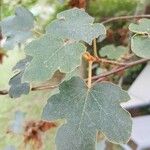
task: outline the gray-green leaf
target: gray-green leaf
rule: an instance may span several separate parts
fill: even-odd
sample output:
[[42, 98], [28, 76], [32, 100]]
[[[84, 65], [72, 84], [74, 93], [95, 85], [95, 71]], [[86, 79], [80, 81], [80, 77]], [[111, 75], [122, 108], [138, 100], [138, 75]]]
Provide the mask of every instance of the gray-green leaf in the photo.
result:
[[23, 94], [27, 95], [30, 91], [30, 84], [26, 82], [22, 83], [22, 77], [25, 69], [27, 65], [32, 59], [32, 57], [31, 56], [27, 56], [26, 58], [21, 60], [17, 63], [15, 67], [13, 67], [13, 71], [18, 71], [18, 73], [13, 76], [10, 80], [9, 83], [10, 87], [9, 92], [9, 96], [12, 98], [17, 98], [21, 96]]
[[96, 138], [97, 131], [101, 131], [109, 140], [115, 143], [125, 143], [129, 140], [131, 132], [132, 124], [131, 118], [129, 113], [123, 109], [120, 105], [120, 103], [128, 101], [130, 99], [127, 93], [114, 84], [108, 83], [99, 83], [93, 86], [92, 88], [88, 89], [86, 83], [78, 77], [74, 77], [70, 80], [62, 83], [59, 88], [60, 92], [59, 94], [54, 95], [50, 97], [44, 109], [43, 114], [43, 119], [50, 120], [65, 118], [68, 121], [64, 125], [60, 127], [56, 136], [56, 146], [58, 150], [95, 150], [95, 146]]
[[144, 19], [140, 19], [138, 24], [131, 23], [129, 26], [129, 30], [135, 33], [140, 34], [150, 34], [150, 19], [142, 18]]
[[143, 36], [145, 35], [141, 36], [135, 35], [137, 36], [133, 36], [131, 40], [131, 48], [132, 50], [137, 56], [145, 58], [150, 58], [150, 38], [147, 36]]
[[29, 55], [33, 56], [33, 58], [31, 62], [28, 66], [24, 73], [23, 78], [24, 81], [43, 81], [51, 78], [55, 72], [56, 71], [58, 70], [63, 73], [68, 73], [72, 71], [78, 66], [80, 65], [81, 61], [82, 54], [84, 53], [86, 49], [84, 45], [83, 44], [70, 41], [65, 41], [59, 38], [56, 38], [50, 35], [44, 35], [43, 37], [38, 40], [33, 41], [26, 46], [25, 50], [27, 55]]
[[84, 41], [90, 44], [92, 44], [92, 40], [95, 38], [96, 38], [101, 35], [105, 35], [106, 33], [105, 27], [101, 24], [97, 23], [92, 23], [94, 22], [94, 18], [90, 16], [82, 9], [75, 8], [73, 9], [67, 10], [62, 12], [57, 15], [57, 19], [50, 23], [46, 29], [46, 31], [48, 34], [55, 35], [55, 36], [67, 39], [69, 39], [77, 41]]
[[115, 47], [114, 45], [108, 45], [103, 47], [102, 47], [99, 52], [101, 56], [105, 57], [106, 56], [110, 59], [118, 59], [125, 54], [128, 50], [128, 48], [123, 46], [119, 46]]
[[32, 36], [32, 32], [31, 31], [34, 25], [34, 18], [30, 11], [22, 7], [18, 7], [15, 12], [15, 16], [11, 16], [5, 19], [0, 22], [0, 26], [2, 31], [2, 34], [5, 38], [6, 36], [6, 41], [4, 45], [4, 48], [10, 50], [12, 50], [13, 49], [15, 45], [20, 43], [25, 42], [25, 40], [31, 37]]

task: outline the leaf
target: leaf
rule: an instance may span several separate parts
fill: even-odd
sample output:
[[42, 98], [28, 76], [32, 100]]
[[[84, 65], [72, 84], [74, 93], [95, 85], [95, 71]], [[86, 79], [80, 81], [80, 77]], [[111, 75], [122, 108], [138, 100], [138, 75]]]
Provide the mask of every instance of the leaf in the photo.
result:
[[23, 133], [23, 129], [25, 120], [25, 113], [21, 111], [16, 111], [15, 113], [15, 117], [13, 121], [12, 122], [11, 126], [10, 127], [10, 131], [16, 134], [22, 134]]
[[9, 96], [12, 98], [17, 98], [21, 96], [22, 94], [26, 94], [27, 95], [30, 91], [30, 84], [26, 82], [24, 83], [21, 82], [22, 78], [22, 76], [26, 67], [27, 63], [29, 63], [32, 59], [32, 57], [30, 56], [28, 56], [24, 59], [19, 61], [13, 69], [13, 71], [16, 70], [14, 71], [18, 70], [18, 73], [13, 76], [10, 80], [9, 83], [10, 87], [9, 92]]
[[26, 54], [29, 55], [33, 56], [33, 59], [30, 64], [25, 71], [23, 76], [23, 80], [26, 81], [43, 81], [49, 79], [53, 76], [54, 72], [58, 70], [63, 73], [68, 73], [72, 71], [78, 66], [80, 65], [82, 54], [86, 49], [84, 45], [80, 43], [73, 42], [67, 41], [63, 41], [62, 39], [58, 38], [54, 38], [54, 37], [50, 35], [46, 35], [41, 38], [32, 42], [25, 48], [26, 50]]
[[77, 68], [71, 72], [66, 74], [64, 79], [63, 80], [63, 81], [67, 81], [71, 79], [72, 77], [76, 76], [81, 77], [82, 76], [80, 70], [80, 68]]
[[101, 56], [105, 57], [106, 56], [110, 59], [118, 59], [125, 54], [128, 50], [128, 48], [123, 46], [119, 46], [115, 47], [114, 45], [108, 45], [103, 47], [102, 47], [99, 52]]
[[150, 38], [146, 36], [141, 36], [136, 35], [135, 37], [134, 35], [131, 39], [131, 49], [137, 56], [146, 58], [150, 58]]
[[2, 34], [5, 38], [6, 36], [6, 41], [4, 45], [4, 49], [5, 48], [9, 50], [13, 49], [15, 45], [21, 43], [26, 42], [24, 41], [32, 36], [32, 32], [31, 31], [33, 27], [34, 21], [33, 15], [26, 9], [22, 7], [18, 7], [15, 12], [15, 16], [11, 16], [7, 18], [0, 22], [0, 26], [2, 30]]
[[120, 103], [128, 101], [130, 98], [128, 94], [117, 86], [113, 84], [105, 82], [96, 84], [90, 89], [88, 89], [86, 83], [78, 77], [74, 77], [70, 80], [62, 83], [59, 88], [60, 93], [50, 97], [43, 111], [43, 119], [48, 120], [62, 119], [64, 118], [68, 121], [64, 125], [60, 127], [56, 136], [56, 145], [58, 150], [95, 150], [95, 146], [96, 138], [97, 131], [101, 131], [109, 140], [115, 143], [126, 143], [129, 139], [131, 132], [131, 128], [132, 122], [129, 113], [123, 109], [120, 105]]
[[57, 1], [63, 4], [65, 1], [66, 0], [59, 0]]
[[19, 71], [24, 71], [27, 65], [32, 59], [32, 57], [27, 55], [26, 58], [25, 58], [21, 60], [14, 66], [12, 70], [14, 71], [18, 70]]
[[140, 19], [138, 24], [131, 23], [129, 26], [129, 30], [135, 33], [140, 34], [150, 34], [150, 19], [142, 18], [144, 19]]
[[93, 24], [94, 20], [94, 18], [88, 15], [84, 10], [76, 8], [68, 10], [62, 12], [57, 15], [57, 19], [50, 23], [46, 29], [47, 34], [55, 35], [57, 37], [74, 40], [77, 41], [84, 41], [90, 44], [92, 44], [92, 41], [93, 39], [98, 37], [98, 36], [106, 34], [106, 32], [105, 28], [102, 24], [96, 23]]
[[7, 145], [9, 146], [6, 146], [4, 150], [16, 150], [16, 147], [12, 145]]
[[21, 83], [21, 80], [23, 73], [21, 72], [17, 74], [10, 79], [9, 84], [11, 86], [9, 90], [9, 96], [12, 98], [17, 98], [21, 96], [23, 94], [27, 95], [30, 91], [30, 87], [29, 83]]

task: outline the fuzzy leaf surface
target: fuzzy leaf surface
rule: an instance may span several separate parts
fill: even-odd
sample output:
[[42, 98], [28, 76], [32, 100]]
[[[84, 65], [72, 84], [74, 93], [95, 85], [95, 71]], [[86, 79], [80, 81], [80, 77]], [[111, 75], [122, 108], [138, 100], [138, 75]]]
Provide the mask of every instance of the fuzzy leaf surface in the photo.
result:
[[141, 36], [135, 35], [137, 36], [133, 36], [131, 40], [131, 49], [137, 56], [145, 58], [150, 58], [150, 38], [147, 36], [143, 36], [145, 35]]
[[68, 73], [72, 71], [78, 66], [80, 65], [81, 61], [82, 54], [84, 53], [86, 49], [84, 45], [81, 43], [67, 41], [67, 42], [62, 39], [53, 37], [54, 36], [48, 35], [46, 35], [44, 36], [38, 40], [33, 41], [26, 46], [25, 50], [27, 55], [33, 56], [33, 58], [31, 62], [28, 66], [24, 73], [23, 78], [24, 81], [43, 81], [51, 78], [55, 72], [56, 71], [58, 70], [63, 73]]
[[2, 31], [2, 34], [5, 38], [6, 36], [6, 41], [4, 45], [4, 48], [8, 50], [12, 50], [16, 44], [22, 43], [26, 41], [25, 40], [31, 37], [32, 36], [32, 32], [31, 31], [34, 25], [34, 18], [31, 12], [26, 9], [22, 7], [18, 7], [15, 12], [15, 16], [11, 16], [5, 19], [0, 22], [0, 26]]
[[50, 120], [61, 119], [65, 118], [67, 122], [59, 128], [58, 132], [56, 136], [56, 144], [57, 150], [95, 150], [96, 137], [97, 131], [101, 131], [110, 141], [117, 143], [126, 143], [129, 139], [131, 132], [132, 121], [129, 113], [123, 109], [120, 105], [120, 103], [125, 102], [129, 100], [129, 95], [124, 91], [117, 86], [113, 84], [109, 83], [99, 83], [88, 89], [86, 85], [83, 80], [78, 77], [74, 77], [70, 80], [62, 83], [59, 88], [60, 93], [57, 94], [50, 97], [44, 109], [43, 114], [43, 119]]
[[88, 15], [84, 10], [76, 8], [72, 8], [74, 9], [67, 10], [62, 12], [57, 15], [57, 19], [50, 23], [46, 29], [47, 33], [59, 37], [66, 39], [69, 39], [77, 41], [82, 41], [92, 44], [92, 40], [95, 38], [96, 38], [101, 35], [105, 35], [106, 33], [105, 27], [101, 24], [97, 23], [94, 23], [94, 18]]

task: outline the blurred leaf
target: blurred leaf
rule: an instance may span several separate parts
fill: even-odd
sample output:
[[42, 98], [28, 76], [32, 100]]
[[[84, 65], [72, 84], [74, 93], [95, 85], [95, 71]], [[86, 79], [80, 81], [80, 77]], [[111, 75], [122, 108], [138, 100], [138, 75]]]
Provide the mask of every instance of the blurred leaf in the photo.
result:
[[131, 40], [131, 49], [137, 56], [145, 58], [150, 58], [150, 38], [147, 36], [143, 36], [135, 35], [137, 36], [133, 36]]
[[128, 48], [123, 46], [117, 46], [111, 45], [107, 45], [103, 47], [102, 47], [99, 52], [100, 54], [100, 56], [105, 57], [106, 56], [110, 59], [118, 59], [125, 54], [128, 50]]
[[120, 103], [128, 101], [130, 98], [128, 94], [117, 86], [110, 83], [99, 83], [88, 89], [86, 83], [78, 77], [72, 77], [71, 80], [63, 82], [59, 87], [60, 93], [50, 97], [44, 109], [43, 114], [43, 119], [50, 120], [61, 119], [66, 118], [67, 122], [59, 128], [56, 137], [56, 146], [58, 150], [95, 150], [95, 146], [96, 138], [97, 131], [101, 131], [110, 141], [117, 143], [125, 143], [128, 141], [131, 134], [132, 123], [131, 119], [130, 114], [121, 107]]
[[3, 37], [6, 38], [6, 43], [5, 41], [4, 47], [5, 49], [12, 50], [16, 44], [22, 43], [26, 41], [25, 40], [31, 37], [32, 36], [32, 32], [31, 31], [33, 27], [34, 21], [33, 15], [26, 9], [22, 7], [18, 7], [15, 12], [15, 16], [12, 16], [8, 17], [0, 22], [0, 25], [2, 32]]
[[16, 150], [15, 146], [11, 145], [7, 146], [6, 146], [4, 150]]
[[23, 74], [23, 72], [21, 72], [17, 74], [10, 79], [9, 84], [11, 86], [9, 90], [9, 96], [12, 98], [17, 98], [21, 96], [23, 94], [27, 95], [30, 91], [30, 87], [29, 83], [21, 83], [21, 79]]
[[140, 19], [138, 22], [138, 24], [131, 23], [129, 26], [129, 30], [135, 33], [140, 34], [146, 34], [144, 33], [149, 34], [150, 34], [150, 19], [148, 19], [142, 18], [144, 19]]
[[54, 35], [57, 37], [78, 41], [84, 41], [90, 44], [92, 44], [92, 41], [93, 39], [98, 37], [98, 36], [106, 34], [106, 32], [105, 28], [102, 24], [96, 23], [93, 24], [94, 20], [94, 18], [88, 15], [84, 10], [76, 8], [68, 10], [62, 12], [57, 15], [57, 19], [50, 23], [46, 29], [47, 33], [53, 35]]
[[13, 120], [9, 130], [14, 133], [17, 134], [22, 134], [23, 133], [23, 129], [24, 125], [23, 127], [25, 120], [24, 121], [25, 117], [25, 113], [21, 111], [17, 111], [15, 112], [15, 116], [14, 120]]
[[99, 36], [97, 42], [101, 42], [107, 37], [106, 34], [103, 34]]
[[15, 67], [13, 67], [13, 71], [16, 70], [14, 71], [18, 70], [19, 72], [12, 77], [9, 82], [10, 87], [9, 92], [9, 96], [12, 98], [17, 98], [21, 96], [22, 94], [26, 94], [27, 95], [30, 91], [30, 84], [28, 83], [22, 83], [22, 77], [27, 64], [32, 60], [32, 57], [31, 56], [27, 56], [25, 59], [21, 60], [17, 63]]
[[87, 10], [92, 16], [96, 17], [97, 21], [98, 20], [109, 17], [109, 18], [111, 17], [125, 15], [133, 14], [136, 8], [138, 1], [128, 0], [122, 0], [124, 1], [120, 0], [89, 0]]
[[61, 3], [64, 3], [66, 1], [64, 0], [57, 0]]

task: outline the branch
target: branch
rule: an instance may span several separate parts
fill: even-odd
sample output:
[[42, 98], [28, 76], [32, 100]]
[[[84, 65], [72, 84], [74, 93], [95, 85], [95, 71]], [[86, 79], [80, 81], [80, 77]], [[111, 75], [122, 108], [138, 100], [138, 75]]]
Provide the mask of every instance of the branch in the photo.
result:
[[100, 58], [97, 56], [92, 56], [89, 52], [85, 52], [83, 55], [84, 58], [89, 62], [90, 61], [100, 63], [104, 63], [109, 64], [123, 66], [127, 64], [125, 63], [120, 62], [116, 61], [110, 60], [104, 58]]
[[129, 16], [122, 16], [111, 18], [101, 22], [103, 24], [105, 24], [113, 21], [122, 20], [130, 19], [137, 18], [150, 18], [150, 15], [146, 14], [148, 15], [143, 15]]
[[[145, 63], [149, 61], [150, 61], [150, 59], [143, 59], [129, 63], [124, 64], [124, 66], [121, 66], [117, 68], [113, 69], [112, 70], [97, 76], [93, 76], [92, 79], [93, 80], [97, 80], [92, 84], [99, 82], [103, 80], [108, 76], [116, 73], [129, 68], [139, 64]], [[56, 85], [52, 85], [54, 86], [47, 84], [43, 84], [41, 85], [35, 86], [31, 88], [31, 91], [35, 91], [44, 90], [54, 89], [58, 87], [59, 85], [60, 84]], [[0, 93], [0, 95], [6, 95], [8, 94], [8, 90], [1, 90]], [[88, 79], [85, 79], [86, 82]]]
[[116, 73], [127, 69], [136, 65], [145, 63], [146, 62], [150, 61], [150, 59], [143, 59], [129, 63], [126, 63], [126, 65], [116, 68], [112, 69], [112, 70], [97, 76], [92, 77], [92, 80], [96, 80], [94, 83], [94, 84], [103, 80], [108, 76]]
[[[36, 86], [35, 86], [31, 88], [31, 91], [36, 91], [45, 90], [54, 89], [58, 87], [60, 85], [49, 85], [47, 84], [43, 85], [44, 84]], [[10, 92], [7, 90], [2, 90], [1, 92], [0, 90], [0, 95], [6, 95]]]

